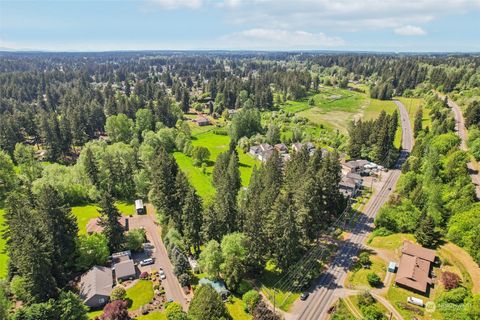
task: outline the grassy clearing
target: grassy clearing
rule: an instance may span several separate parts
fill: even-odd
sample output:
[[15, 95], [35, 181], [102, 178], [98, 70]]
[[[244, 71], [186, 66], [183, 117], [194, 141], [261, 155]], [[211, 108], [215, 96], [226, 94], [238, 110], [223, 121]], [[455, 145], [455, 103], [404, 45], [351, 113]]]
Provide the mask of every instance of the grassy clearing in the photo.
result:
[[[216, 158], [221, 153], [228, 150], [230, 139], [228, 136], [222, 135], [218, 135], [212, 132], [209, 131], [195, 135], [192, 141], [192, 146], [203, 146], [208, 148], [211, 154], [204, 172], [203, 172], [202, 168], [194, 166], [192, 158], [180, 152], [175, 152], [174, 156], [178, 164], [182, 170], [187, 176], [192, 184], [196, 189], [199, 195], [205, 198], [211, 197], [214, 194], [215, 190], [212, 184], [212, 173]], [[240, 163], [240, 172], [242, 181], [242, 185], [246, 186], [249, 183], [252, 171], [254, 165], [259, 163], [247, 154], [245, 154], [239, 148], [238, 151]]]
[[416, 242], [412, 234], [397, 233], [387, 236], [374, 236], [372, 235], [368, 241], [369, 246], [376, 248], [394, 251], [400, 256], [401, 248], [403, 244], [403, 241], [407, 240], [412, 242]]
[[[78, 206], [72, 207], [72, 212], [77, 219], [77, 223], [79, 228], [79, 234], [81, 235], [86, 234], [86, 226], [90, 220], [99, 216], [98, 209], [99, 211], [99, 207], [95, 205], [85, 205], [83, 206]], [[135, 214], [134, 205], [133, 203], [120, 201], [116, 203], [116, 206], [120, 212], [124, 215], [130, 215]]]
[[[438, 255], [446, 268], [452, 270], [447, 270], [461, 275], [462, 281], [462, 285], [466, 287], [468, 290], [472, 290], [475, 294], [479, 292], [480, 285], [479, 281], [480, 275], [480, 269], [466, 252], [462, 249], [449, 243], [437, 250]], [[473, 277], [476, 280], [472, 280]], [[465, 266], [468, 265], [468, 268]]]
[[[408, 111], [411, 124], [412, 128], [413, 128], [415, 117], [415, 115], [418, 109], [424, 104], [424, 100], [419, 98], [412, 98], [398, 97], [394, 99], [396, 99], [403, 103]], [[423, 109], [422, 127], [426, 129], [427, 126], [431, 128], [431, 120], [429, 114], [429, 110], [427, 109]]]
[[[347, 298], [346, 297], [347, 302], [346, 300], [347, 304], [349, 302], [354, 306], [355, 310], [361, 314], [363, 318], [364, 315], [363, 312], [362, 312], [358, 302], [359, 301], [359, 297], [358, 295], [354, 295]], [[385, 306], [381, 303], [377, 301], [376, 302], [372, 304], [374, 306], [383, 313], [385, 314], [389, 313]]]
[[[0, 279], [2, 279], [6, 277], [7, 273], [7, 269], [8, 255], [4, 252], [6, 243], [6, 241], [0, 235]], [[0, 232], [3, 231], [4, 227], [4, 222], [5, 220], [4, 215], [5, 211], [2, 209], [0, 209]]]
[[269, 299], [273, 304], [273, 296], [275, 296], [275, 303], [277, 307], [284, 311], [288, 312], [294, 302], [298, 299], [301, 294], [301, 292], [282, 291], [273, 285], [282, 277], [281, 273], [272, 262], [268, 262], [264, 271], [259, 280], [262, 284], [262, 291]]
[[225, 304], [228, 311], [234, 320], [250, 320], [254, 318], [244, 310], [245, 305], [241, 298], [237, 296], [232, 296], [226, 304]]
[[347, 307], [347, 303], [344, 298], [340, 298], [338, 303], [336, 305], [336, 309], [334, 313], [334, 314], [337, 318], [338, 319], [348, 319], [346, 320], [354, 319], [358, 319], [354, 315], [350, 310], [348, 306]]
[[408, 304], [410, 308], [411, 307], [419, 311], [418, 314], [413, 311], [407, 310], [399, 306], [399, 304], [406, 304], [408, 297], [415, 297], [421, 299], [425, 302], [428, 300], [425, 296], [420, 295], [399, 287], [396, 287], [392, 285], [389, 289], [386, 296], [388, 300], [398, 311], [405, 319], [412, 319], [419, 316], [423, 319], [424, 312], [424, 308], [417, 307], [411, 304]]
[[131, 306], [130, 304], [129, 310], [137, 310], [142, 306], [149, 303], [153, 299], [154, 295], [153, 286], [152, 282], [148, 280], [139, 280], [134, 286], [126, 290], [126, 297], [132, 301]]
[[376, 273], [383, 281], [386, 275], [386, 264], [383, 259], [382, 259], [376, 255], [371, 255], [370, 259], [372, 263], [369, 269], [361, 268], [357, 270], [349, 271], [347, 278], [345, 282], [345, 287], [357, 289], [369, 289], [373, 288], [368, 284], [367, 275], [372, 272]]

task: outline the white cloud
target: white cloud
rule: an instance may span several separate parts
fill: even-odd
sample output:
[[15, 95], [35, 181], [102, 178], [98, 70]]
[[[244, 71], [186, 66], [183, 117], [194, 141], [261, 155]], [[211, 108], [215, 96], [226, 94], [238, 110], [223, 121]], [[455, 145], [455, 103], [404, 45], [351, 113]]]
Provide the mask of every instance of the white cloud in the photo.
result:
[[410, 25], [406, 25], [406, 26], [399, 27], [394, 29], [394, 32], [399, 35], [406, 36], [418, 36], [425, 35], [427, 34], [425, 30], [419, 27]]
[[247, 24], [256, 28], [304, 29], [311, 30], [317, 28], [327, 28], [336, 30], [349, 31], [391, 29], [399, 28], [410, 25], [416, 26], [428, 23], [443, 16], [459, 14], [480, 9], [480, 0], [442, 0], [440, 4], [437, 0], [307, 0], [222, 0], [221, 5], [226, 9], [227, 21], [243, 25]]
[[162, 8], [169, 9], [176, 9], [183, 8], [196, 9], [202, 6], [202, 0], [149, 0], [149, 2]]
[[245, 49], [256, 49], [260, 50], [265, 49], [286, 50], [303, 49], [319, 49], [343, 46], [346, 42], [338, 37], [332, 37], [328, 36], [323, 33], [313, 33], [302, 31], [290, 31], [278, 29], [254, 28], [225, 36], [219, 39], [220, 45], [234, 49], [238, 48]]

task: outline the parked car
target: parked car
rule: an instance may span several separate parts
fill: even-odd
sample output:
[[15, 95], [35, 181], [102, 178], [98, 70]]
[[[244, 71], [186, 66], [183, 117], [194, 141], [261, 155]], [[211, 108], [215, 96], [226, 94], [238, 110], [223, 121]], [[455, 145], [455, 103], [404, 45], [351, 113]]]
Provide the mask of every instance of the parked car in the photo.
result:
[[309, 293], [308, 292], [304, 292], [300, 297], [300, 300], [304, 301], [309, 297]]
[[164, 269], [160, 269], [159, 273], [160, 275], [161, 280], [165, 280], [166, 278], [166, 276], [163, 270]]
[[154, 259], [152, 258], [148, 258], [146, 259], [145, 259], [141, 261], [140, 260], [140, 265], [143, 266], [145, 266], [149, 265], [154, 264]]

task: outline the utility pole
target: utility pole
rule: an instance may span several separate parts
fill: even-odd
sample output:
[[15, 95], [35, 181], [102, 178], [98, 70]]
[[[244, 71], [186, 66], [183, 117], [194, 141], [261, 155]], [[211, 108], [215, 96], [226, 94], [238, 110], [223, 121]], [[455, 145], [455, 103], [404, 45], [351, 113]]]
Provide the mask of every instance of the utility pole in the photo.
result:
[[273, 292], [273, 304], [274, 314], [276, 314], [276, 303], [275, 294], [276, 292], [274, 287]]

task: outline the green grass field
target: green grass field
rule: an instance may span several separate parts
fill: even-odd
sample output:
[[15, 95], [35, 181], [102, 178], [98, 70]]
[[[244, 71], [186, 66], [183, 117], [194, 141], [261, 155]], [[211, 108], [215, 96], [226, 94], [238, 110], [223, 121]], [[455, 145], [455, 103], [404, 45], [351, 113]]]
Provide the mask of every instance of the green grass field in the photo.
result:
[[[0, 235], [0, 279], [2, 279], [6, 277], [7, 273], [7, 269], [8, 255], [4, 252], [6, 243], [6, 241]], [[4, 213], [5, 213], [3, 209], [0, 209], [0, 232], [2, 232], [4, 228]]]
[[[411, 98], [397, 97], [396, 99], [403, 103], [408, 111], [411, 124], [412, 128], [413, 128], [415, 116], [416, 113], [419, 108], [424, 105], [424, 100], [419, 98]], [[431, 128], [431, 120], [429, 114], [430, 109], [427, 109], [423, 108], [423, 112], [422, 125], [423, 128], [426, 128], [427, 126]]]
[[152, 282], [148, 280], [139, 280], [134, 286], [126, 290], [126, 298], [131, 300], [132, 302], [128, 310], [137, 310], [142, 306], [149, 303], [153, 299], [154, 295], [153, 286]]
[[245, 305], [241, 298], [236, 296], [231, 296], [230, 301], [225, 303], [225, 307], [226, 306], [228, 311], [234, 320], [250, 320], [254, 318], [244, 310]]
[[376, 236], [368, 240], [369, 246], [380, 249], [395, 250], [399, 249], [403, 245], [403, 241], [406, 240], [413, 242], [416, 242], [412, 234], [397, 233], [387, 236]]
[[[196, 189], [199, 195], [205, 198], [211, 197], [214, 194], [215, 190], [212, 184], [212, 174], [215, 161], [218, 155], [224, 151], [228, 150], [230, 139], [228, 136], [222, 135], [218, 135], [209, 131], [195, 135], [192, 141], [192, 146], [203, 146], [208, 148], [211, 154], [204, 174], [201, 167], [197, 167], [193, 165], [193, 159], [180, 152], [175, 152], [174, 156], [178, 164], [182, 170], [187, 176], [192, 184]], [[240, 172], [242, 181], [242, 185], [247, 186], [249, 183], [253, 167], [256, 163], [258, 166], [260, 163], [239, 149], [238, 150], [240, 165]]]
[[349, 272], [345, 284], [346, 287], [351, 287], [357, 289], [368, 289], [373, 288], [369, 284], [367, 279], [367, 275], [372, 272], [376, 273], [382, 280], [382, 282], [385, 277], [386, 273], [386, 264], [383, 259], [382, 259], [376, 255], [371, 255], [370, 259], [372, 263], [369, 269], [363, 268], [352, 272], [352, 271]]
[[[76, 216], [79, 229], [79, 234], [81, 235], [86, 234], [86, 227], [90, 219], [95, 218], [99, 216], [98, 210], [99, 208], [95, 205], [86, 205], [82, 206], [78, 206], [72, 207], [72, 213]], [[116, 203], [116, 205], [119, 211], [124, 215], [130, 215], [135, 213], [134, 208], [134, 204], [126, 202], [120, 201]]]

